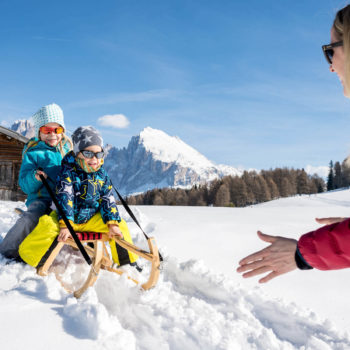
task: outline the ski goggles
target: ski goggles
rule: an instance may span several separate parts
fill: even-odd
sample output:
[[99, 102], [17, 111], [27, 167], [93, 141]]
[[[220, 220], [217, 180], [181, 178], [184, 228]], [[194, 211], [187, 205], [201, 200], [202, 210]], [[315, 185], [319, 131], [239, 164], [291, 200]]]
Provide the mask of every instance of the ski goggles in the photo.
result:
[[38, 130], [44, 134], [51, 134], [49, 133], [62, 134], [64, 132], [64, 128], [62, 127], [52, 128], [47, 126], [43, 126]]
[[104, 151], [99, 152], [95, 152], [97, 153], [87, 150], [83, 150], [79, 152], [86, 158], [91, 159], [94, 157], [96, 157], [98, 159], [102, 159], [104, 156]]
[[340, 41], [326, 45], [323, 45], [322, 48], [323, 51], [326, 59], [329, 64], [332, 64], [332, 60], [334, 55], [334, 49], [332, 48], [336, 47], [343, 46], [343, 41]]

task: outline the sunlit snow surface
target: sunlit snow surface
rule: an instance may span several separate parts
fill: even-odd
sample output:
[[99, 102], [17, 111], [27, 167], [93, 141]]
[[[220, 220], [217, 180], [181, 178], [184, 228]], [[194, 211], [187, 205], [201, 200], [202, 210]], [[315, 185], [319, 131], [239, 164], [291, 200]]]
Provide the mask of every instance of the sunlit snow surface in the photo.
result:
[[[350, 209], [350, 190], [312, 196], [305, 196], [279, 200], [248, 208], [142, 207], [133, 208], [142, 225], [151, 236], [155, 236], [165, 260], [158, 285], [152, 290], [143, 293], [132, 281], [109, 272], [102, 271], [96, 284], [78, 300], [65, 292], [53, 273], [44, 278], [37, 275], [32, 267], [17, 263], [10, 263], [4, 258], [0, 259], [0, 342], [3, 349], [121, 349], [316, 349], [350, 349], [350, 337], [346, 330], [350, 324], [349, 315], [350, 270], [328, 272], [312, 271], [296, 271], [273, 281], [266, 285], [258, 286], [257, 279], [245, 280], [234, 271], [239, 259], [266, 245], [255, 237], [257, 228], [272, 234], [283, 234], [294, 237], [318, 227], [313, 218], [319, 216], [347, 216]], [[79, 284], [79, 279], [89, 270], [77, 252], [72, 253], [67, 249], [62, 252], [52, 270], [71, 285]], [[0, 240], [17, 219], [14, 208], [24, 204], [1, 201], [0, 206]], [[145, 246], [145, 242], [136, 227], [121, 209], [133, 233], [136, 245]], [[129, 271], [133, 276], [144, 280], [136, 271]], [[149, 267], [145, 264], [146, 273]]]

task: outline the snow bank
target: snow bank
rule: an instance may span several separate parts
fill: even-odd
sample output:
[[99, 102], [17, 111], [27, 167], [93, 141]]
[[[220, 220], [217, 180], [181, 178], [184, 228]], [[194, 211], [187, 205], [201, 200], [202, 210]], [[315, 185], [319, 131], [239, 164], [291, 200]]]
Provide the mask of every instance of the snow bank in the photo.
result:
[[[234, 266], [233, 257], [236, 261], [246, 253], [237, 247], [237, 242], [251, 251], [252, 236], [243, 233], [253, 228], [252, 213], [257, 221], [271, 217], [271, 210], [276, 212], [276, 208], [259, 207], [246, 209], [203, 208], [137, 207], [134, 212], [148, 233], [156, 236], [165, 259], [159, 283], [156, 288], [146, 292], [124, 276], [102, 271], [95, 285], [77, 300], [65, 291], [55, 277], [54, 273], [58, 274], [67, 284], [74, 285], [79, 283], [87, 268], [77, 252], [63, 251], [48, 277], [39, 277], [30, 266], [0, 259], [0, 335], [2, 348], [10, 349], [48, 349], [57, 350], [78, 348], [91, 349], [243, 349], [350, 349], [350, 337], [331, 320], [286, 299], [272, 297], [267, 288], [245, 283], [233, 270]], [[0, 237], [4, 236], [16, 219], [12, 209], [20, 203], [0, 202]], [[144, 244], [144, 239], [122, 209], [138, 245]], [[322, 294], [322, 290], [313, 291], [305, 287], [304, 296], [309, 294], [323, 302], [327, 296]], [[280, 217], [289, 209], [283, 205], [278, 211]], [[130, 272], [134, 277], [145, 278], [129, 267]], [[294, 230], [300, 232], [303, 221], [299, 221]], [[304, 221], [310, 213], [303, 208]], [[306, 198], [298, 198], [302, 206]], [[331, 197], [336, 201], [338, 197], [335, 192]], [[346, 290], [337, 293], [347, 296]], [[346, 199], [340, 194], [340, 202]], [[149, 267], [143, 263], [146, 272]], [[283, 218], [288, 221], [288, 215]], [[281, 286], [275, 285], [276, 290]]]

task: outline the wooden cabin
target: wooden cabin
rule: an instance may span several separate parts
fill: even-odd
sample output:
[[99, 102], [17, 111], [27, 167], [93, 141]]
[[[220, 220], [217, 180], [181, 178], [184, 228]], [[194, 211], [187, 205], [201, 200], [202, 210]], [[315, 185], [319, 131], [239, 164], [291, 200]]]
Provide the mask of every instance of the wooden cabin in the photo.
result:
[[26, 199], [26, 195], [21, 190], [18, 184], [18, 180], [19, 172], [22, 160], [22, 151], [24, 146], [28, 139], [20, 134], [4, 127], [0, 126], [0, 200], [23, 201]]

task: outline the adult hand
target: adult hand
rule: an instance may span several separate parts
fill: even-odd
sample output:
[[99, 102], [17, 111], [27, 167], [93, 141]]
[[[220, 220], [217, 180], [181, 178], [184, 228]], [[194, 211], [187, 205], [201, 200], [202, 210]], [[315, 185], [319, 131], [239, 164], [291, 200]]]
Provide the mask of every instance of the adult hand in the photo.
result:
[[44, 176], [45, 180], [47, 178], [47, 174], [43, 171], [39, 170], [37, 170], [35, 174], [35, 178], [39, 181], [41, 182], [42, 181], [39, 175], [40, 175]]
[[237, 268], [237, 272], [245, 272], [242, 277], [246, 278], [269, 272], [266, 276], [260, 279], [258, 283], [265, 283], [278, 276], [291, 271], [297, 268], [295, 260], [295, 254], [297, 246], [297, 240], [277, 236], [273, 236], [264, 234], [259, 230], [257, 233], [260, 239], [271, 244], [267, 247], [242, 259], [239, 263], [240, 266]]
[[328, 225], [344, 221], [345, 220], [349, 218], [339, 217], [328, 217], [326, 218], [315, 218], [316, 222], [323, 225]]
[[111, 224], [113, 225], [109, 225], [109, 238], [113, 238], [113, 236], [116, 236], [120, 238], [123, 238], [123, 235], [120, 229], [117, 225]]
[[61, 241], [65, 242], [70, 236], [71, 238], [71, 234], [68, 228], [61, 228], [60, 231], [58, 238], [58, 241]]

